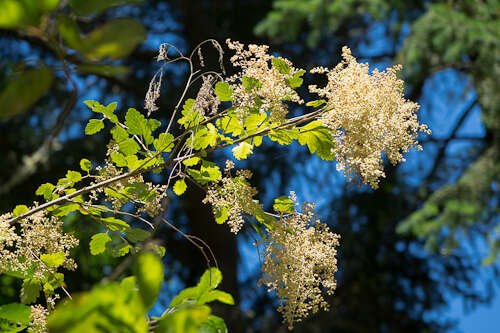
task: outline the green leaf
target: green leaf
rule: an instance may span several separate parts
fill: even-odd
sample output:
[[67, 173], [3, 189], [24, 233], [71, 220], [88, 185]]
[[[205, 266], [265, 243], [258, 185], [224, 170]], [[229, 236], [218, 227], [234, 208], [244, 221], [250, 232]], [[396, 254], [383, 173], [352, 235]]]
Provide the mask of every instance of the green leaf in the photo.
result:
[[120, 18], [108, 22], [92, 31], [86, 37], [82, 37], [80, 45], [70, 45], [76, 50], [82, 53], [88, 59], [94, 61], [99, 61], [108, 58], [115, 60], [123, 58], [129, 55], [146, 37], [146, 32], [144, 26], [137, 21], [130, 19]]
[[233, 136], [238, 136], [242, 133], [243, 129], [243, 127], [239, 120], [235, 117], [233, 117], [225, 116], [225, 117], [217, 119], [216, 123], [219, 129], [220, 129], [225, 133], [232, 133]]
[[220, 283], [222, 280], [222, 274], [217, 268], [213, 267], [211, 268], [206, 270], [203, 274], [197, 286], [198, 288], [199, 295], [202, 295], [209, 290], [215, 289]]
[[291, 199], [286, 196], [280, 196], [274, 200], [273, 209], [276, 211], [284, 213], [293, 213], [295, 204], [294, 203]]
[[188, 169], [187, 171], [190, 176], [197, 182], [202, 185], [207, 184], [211, 182], [216, 182], [222, 179], [222, 174], [218, 166], [213, 162], [203, 161], [200, 170]]
[[111, 255], [116, 258], [117, 257], [121, 257], [127, 255], [133, 247], [129, 244], [123, 243], [119, 245], [113, 248], [112, 247]]
[[89, 160], [84, 158], [85, 159], [81, 159], [80, 163], [80, 167], [83, 171], [90, 172], [92, 169], [92, 164]]
[[0, 305], [0, 318], [16, 323], [20, 323], [25, 325], [29, 324], [31, 311], [30, 307], [26, 305], [18, 303], [9, 303], [11, 304]]
[[248, 91], [250, 91], [255, 88], [257, 88], [257, 89], [262, 87], [262, 83], [257, 79], [250, 77], [245, 76], [241, 79], [243, 87]]
[[183, 164], [189, 167], [189, 166], [193, 166], [198, 164], [201, 160], [199, 157], [193, 157], [183, 160]]
[[29, 211], [28, 207], [25, 205], [18, 205], [14, 208], [13, 213], [13, 217], [15, 217], [23, 214]]
[[216, 209], [214, 210], [214, 214], [215, 220], [217, 224], [222, 224], [227, 220], [229, 216], [228, 213], [228, 209], [225, 207], [220, 208], [222, 209]]
[[181, 112], [183, 116], [183, 117], [178, 120], [178, 123], [184, 126], [186, 129], [197, 125], [205, 118], [194, 108], [195, 100], [193, 99], [187, 99], [184, 104], [183, 109]]
[[114, 152], [110, 154], [110, 155], [112, 162], [118, 167], [123, 167], [127, 166], [127, 161], [124, 155], [118, 152]]
[[76, 171], [69, 170], [66, 174], [66, 178], [73, 183], [76, 183], [80, 181], [82, 177], [80, 173]]
[[318, 107], [326, 103], [327, 102], [323, 99], [319, 100], [317, 100], [308, 102], [307, 101], [306, 106], [314, 107]]
[[118, 143], [119, 148], [122, 153], [126, 156], [128, 156], [136, 154], [140, 149], [139, 145], [138, 144], [134, 139], [130, 138], [129, 138]]
[[109, 8], [122, 5], [130, 4], [134, 4], [143, 2], [145, 0], [104, 0], [106, 1], [100, 0], [70, 0], [69, 3], [73, 10], [79, 15], [86, 15], [84, 16], [100, 13]]
[[298, 140], [301, 145], [307, 145], [311, 153], [317, 153], [318, 156], [324, 160], [333, 160], [334, 156], [332, 150], [334, 147], [333, 139], [328, 128], [325, 127], [321, 121], [317, 120], [318, 121], [313, 121], [306, 125], [300, 128], [298, 136]]
[[158, 137], [157, 139], [154, 139], [153, 144], [157, 152], [163, 151], [164, 152], [168, 152], [172, 150], [173, 148], [173, 144], [174, 138], [172, 134], [168, 133], [161, 133]]
[[215, 88], [215, 92], [217, 96], [220, 101], [232, 101], [232, 95], [233, 91], [229, 84], [230, 83], [220, 81], [216, 83]]
[[143, 115], [135, 109], [133, 108], [129, 108], [126, 115], [125, 120], [126, 118], [125, 124], [128, 128], [127, 132], [133, 135], [144, 135], [148, 130], [147, 125], [147, 121]]
[[294, 74], [291, 78], [287, 79], [286, 80], [287, 84], [292, 88], [294, 89], [299, 87], [302, 85], [303, 81], [304, 80], [300, 77], [305, 73], [305, 70], [300, 70], [295, 73]]
[[271, 130], [268, 136], [270, 140], [278, 142], [281, 145], [288, 145], [292, 143], [294, 139], [298, 138], [298, 132], [295, 128], [290, 130]]
[[249, 155], [253, 153], [253, 145], [250, 144], [245, 142], [241, 142], [236, 146], [232, 149], [233, 154], [235, 158], [239, 160], [246, 159]]
[[147, 230], [137, 229], [132, 229], [132, 228], [125, 231], [125, 235], [127, 236], [128, 240], [134, 243], [141, 242], [151, 236], [151, 232], [145, 231]]
[[91, 292], [86, 292], [74, 295], [72, 300], [61, 302], [51, 314], [48, 319], [48, 328], [50, 333], [77, 333], [81, 332], [96, 333], [112, 332], [135, 333], [148, 333], [148, 326], [146, 322], [146, 310], [143, 305], [139, 294], [131, 283], [119, 283], [115, 282], [108, 284], [98, 284], [93, 287]]
[[41, 282], [37, 279], [32, 278], [30, 279], [24, 279], [22, 287], [20, 297], [22, 303], [25, 304], [29, 304], [34, 303], [39, 296], [42, 289]]
[[169, 306], [171, 309], [176, 307], [185, 302], [185, 301], [192, 300], [196, 299], [199, 293], [198, 288], [196, 287], [190, 287], [184, 289], [177, 295], [173, 298]]
[[284, 74], [289, 74], [290, 70], [290, 67], [283, 59], [279, 58], [272, 58], [272, 62], [273, 66], [277, 69], [279, 73]]
[[130, 228], [129, 224], [121, 220], [114, 217], [108, 217], [106, 218], [101, 218], [101, 220], [109, 230], [114, 231], [118, 231], [122, 232]]
[[146, 309], [150, 309], [156, 302], [164, 278], [163, 267], [161, 260], [155, 253], [148, 251], [140, 254], [137, 258], [135, 266], [135, 275], [140, 294]]
[[90, 119], [85, 129], [85, 134], [88, 135], [92, 135], [101, 131], [104, 127], [104, 123], [102, 120], [94, 119]]
[[225, 304], [234, 305], [234, 300], [232, 296], [228, 293], [218, 290], [210, 290], [202, 295], [197, 301], [197, 304], [203, 304], [208, 303], [213, 301], [217, 301], [221, 302]]
[[227, 333], [228, 331], [223, 319], [219, 317], [212, 315], [210, 315], [206, 320], [202, 322], [200, 329], [201, 332], [208, 333]]
[[26, 111], [30, 108], [49, 90], [53, 79], [53, 72], [48, 68], [44, 66], [39, 68], [27, 70], [21, 73], [15, 74], [7, 78], [7, 82], [5, 82], [4, 88], [0, 93], [0, 105], [2, 106], [0, 110], [0, 120], [6, 120], [18, 114], [20, 114]]
[[70, 214], [72, 212], [79, 210], [80, 206], [79, 204], [75, 203], [67, 203], [69, 204], [65, 204], [57, 206], [58, 207], [54, 209], [52, 213], [55, 216], [66, 216]]
[[185, 183], [184, 179], [181, 179], [177, 180], [173, 187], [173, 190], [175, 194], [179, 196], [183, 194], [186, 191], [187, 187], [186, 183]]
[[51, 267], [57, 267], [61, 265], [64, 262], [65, 258], [65, 253], [63, 251], [59, 252], [50, 254], [41, 254], [40, 257], [41, 261], [45, 263], [46, 266]]
[[49, 183], [43, 183], [45, 184], [40, 185], [36, 191], [35, 194], [41, 196], [42, 196], [48, 201], [52, 199], [52, 192], [54, 191], [55, 187], [53, 184]]
[[91, 237], [90, 246], [90, 253], [93, 255], [97, 255], [103, 253], [106, 249], [106, 245], [112, 240], [110, 236], [106, 233], [99, 233], [97, 234], [96, 234]]
[[126, 130], [123, 128], [119, 126], [116, 126], [112, 128], [110, 132], [111, 132], [113, 139], [114, 140], [118, 143], [122, 141], [126, 140], [130, 137], [129, 136]]
[[202, 332], [202, 325], [209, 317], [211, 311], [208, 306], [202, 305], [195, 306], [195, 305], [188, 304], [177, 310], [171, 313], [166, 314], [158, 324], [158, 328], [154, 331], [157, 333], [175, 333], [179, 332], [186, 333], [198, 333]]
[[77, 66], [76, 69], [77, 71], [90, 74], [95, 74], [100, 76], [109, 77], [113, 77], [126, 76], [130, 74], [131, 70], [128, 66], [116, 65], [94, 64], [83, 64]]

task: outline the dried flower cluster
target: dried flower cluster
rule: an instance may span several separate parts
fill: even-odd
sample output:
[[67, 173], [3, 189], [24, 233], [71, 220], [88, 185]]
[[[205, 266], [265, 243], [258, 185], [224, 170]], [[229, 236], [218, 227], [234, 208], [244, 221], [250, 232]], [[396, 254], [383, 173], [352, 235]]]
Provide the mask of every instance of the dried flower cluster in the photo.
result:
[[31, 306], [31, 311], [30, 318], [31, 322], [29, 327], [28, 330], [29, 333], [43, 333], [48, 332], [47, 328], [46, 327], [47, 322], [48, 310], [46, 309], [42, 306], [37, 304], [38, 305], [35, 305]]
[[293, 329], [293, 323], [299, 321], [308, 316], [310, 312], [316, 313], [320, 308], [327, 310], [328, 306], [322, 295], [322, 288], [329, 294], [333, 294], [336, 287], [336, 281], [334, 275], [337, 270], [336, 248], [339, 244], [339, 235], [331, 233], [326, 225], [320, 222], [315, 215], [313, 203], [305, 203], [302, 207], [302, 212], [296, 212], [281, 217], [279, 222], [275, 224], [272, 230], [267, 230], [268, 236], [264, 238], [261, 244], [265, 247], [263, 254], [264, 262], [262, 266], [263, 276], [259, 283], [267, 286], [269, 291], [276, 290], [277, 295], [280, 299], [280, 305], [278, 309], [282, 314], [285, 322], [289, 324], [289, 329]]
[[62, 228], [62, 222], [59, 218], [48, 215], [47, 211], [42, 210], [20, 221], [20, 227], [17, 233], [14, 228], [9, 225], [7, 221], [12, 216], [10, 213], [0, 216], [0, 271], [16, 271], [27, 276], [30, 270], [35, 269], [35, 278], [42, 278], [48, 274], [54, 273], [40, 261], [40, 256], [46, 254], [64, 253], [64, 259], [62, 266], [67, 269], [74, 270], [77, 266], [75, 262], [70, 256], [70, 250], [78, 245], [79, 241], [71, 235], [64, 232]]
[[208, 189], [207, 194], [203, 202], [209, 203], [213, 206], [215, 211], [224, 212], [228, 215], [228, 223], [233, 233], [237, 234], [244, 223], [242, 213], [253, 213], [258, 204], [252, 197], [257, 194], [257, 190], [249, 185], [248, 180], [252, 177], [252, 173], [248, 170], [236, 170], [236, 177], [231, 177], [230, 171], [234, 166], [233, 162], [229, 160], [226, 163], [225, 174], [220, 184], [212, 186]]
[[288, 112], [287, 107], [284, 101], [289, 101], [301, 104], [303, 101], [293, 88], [289, 87], [287, 80], [291, 78], [299, 69], [294, 68], [289, 60], [280, 58], [289, 65], [291, 71], [287, 74], [282, 74], [275, 68], [270, 63], [272, 56], [268, 54], [268, 46], [262, 45], [260, 46], [252, 44], [248, 45], [248, 50], [244, 50], [244, 45], [236, 41], [232, 41], [228, 39], [226, 42], [229, 48], [235, 51], [235, 55], [230, 60], [234, 67], [240, 67], [242, 71], [226, 80], [232, 84], [233, 92], [233, 104], [238, 107], [239, 116], [243, 118], [250, 112], [249, 110], [257, 108], [261, 112], [268, 111], [270, 114], [271, 121], [280, 123], [284, 120]]
[[402, 154], [413, 147], [421, 149], [416, 140], [419, 132], [430, 133], [426, 125], [420, 125], [417, 119], [416, 112], [419, 108], [418, 104], [407, 100], [403, 97], [403, 81], [398, 79], [396, 75], [401, 66], [395, 66], [381, 72], [375, 69], [370, 76], [368, 64], [358, 63], [348, 48], [344, 46], [342, 55], [344, 60], [331, 70], [320, 67], [313, 69], [311, 73], [327, 73], [328, 83], [326, 87], [320, 88], [309, 86], [310, 91], [326, 98], [330, 110], [323, 115], [322, 120], [330, 129], [336, 141], [335, 153], [337, 161], [337, 168], [345, 173], [349, 177], [360, 176], [362, 181], [376, 188], [380, 177], [384, 177], [382, 154], [386, 155], [391, 163], [395, 164], [406, 161]]
[[216, 81], [215, 77], [211, 75], [203, 76], [203, 82], [201, 87], [197, 94], [195, 102], [195, 109], [202, 115], [213, 115], [217, 113], [220, 102], [214, 94], [214, 90], [213, 86]]

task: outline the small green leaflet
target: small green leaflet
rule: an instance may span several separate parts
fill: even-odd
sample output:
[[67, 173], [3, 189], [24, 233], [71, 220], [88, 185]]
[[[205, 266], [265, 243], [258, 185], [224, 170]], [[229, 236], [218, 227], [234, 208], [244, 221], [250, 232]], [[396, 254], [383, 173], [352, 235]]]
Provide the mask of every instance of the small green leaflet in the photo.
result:
[[306, 103], [306, 106], [315, 107], [321, 106], [322, 105], [326, 103], [327, 102], [323, 99], [319, 100], [317, 100], [311, 101]]
[[51, 200], [52, 198], [52, 193], [55, 188], [55, 187], [53, 184], [49, 183], [45, 183], [41, 185], [40, 185], [36, 191], [35, 194], [41, 196], [42, 196], [47, 200]]
[[90, 253], [93, 255], [97, 255], [102, 253], [106, 250], [106, 246], [111, 240], [110, 236], [106, 233], [99, 233], [97, 234], [96, 234], [91, 237], [90, 246]]
[[243, 127], [240, 122], [236, 117], [232, 117], [226, 116], [225, 117], [217, 119], [216, 123], [219, 129], [225, 133], [230, 134], [231, 132], [233, 136], [238, 136], [242, 133], [243, 129]]
[[140, 149], [140, 148], [138, 144], [134, 139], [130, 138], [123, 141], [119, 142], [118, 143], [120, 151], [126, 156], [128, 156], [136, 154]]
[[233, 91], [230, 86], [229, 83], [220, 81], [216, 83], [215, 88], [215, 92], [217, 96], [220, 101], [231, 101], [232, 99], [232, 95]]
[[177, 180], [173, 187], [173, 190], [175, 194], [179, 196], [183, 194], [187, 188], [187, 186], [184, 180], [185, 179], [180, 179], [178, 180]]
[[13, 217], [15, 217], [23, 214], [29, 211], [28, 207], [25, 205], [17, 205], [13, 211]]
[[85, 159], [81, 159], [80, 164], [80, 168], [84, 171], [88, 172], [92, 170], [92, 164], [89, 160], [84, 158]]
[[311, 122], [305, 126], [301, 127], [298, 135], [298, 140], [301, 145], [307, 145], [311, 153], [316, 153], [321, 159], [326, 160], [333, 160], [334, 158], [332, 151], [334, 147], [333, 139], [328, 128], [325, 127], [321, 121], [317, 120]]
[[199, 295], [203, 295], [206, 291], [214, 289], [219, 285], [222, 280], [222, 274], [217, 268], [213, 267], [211, 268], [206, 270], [203, 274], [197, 286], [199, 289]]
[[118, 152], [112, 152], [110, 156], [112, 161], [114, 162], [117, 167], [123, 167], [127, 166], [127, 161], [124, 155]]
[[197, 125], [205, 118], [194, 108], [195, 100], [193, 99], [187, 99], [184, 104], [183, 109], [181, 112], [183, 116], [183, 117], [178, 120], [178, 123], [184, 126], [186, 129]]
[[23, 282], [20, 297], [21, 301], [23, 304], [27, 304], [34, 303], [39, 296], [42, 289], [42, 288], [41, 284], [39, 280], [34, 278], [29, 278], [31, 279], [27, 279], [23, 280]]
[[183, 164], [189, 167], [189, 166], [193, 166], [198, 164], [201, 160], [199, 157], [192, 157], [182, 161]]
[[292, 213], [294, 210], [294, 203], [291, 199], [286, 196], [281, 196], [277, 198], [276, 198], [273, 205], [273, 209], [276, 211], [284, 213]]
[[134, 229], [130, 228], [125, 231], [125, 235], [126, 235], [129, 241], [135, 243], [144, 241], [146, 239], [151, 236], [151, 233], [145, 230], [141, 229]]
[[119, 126], [116, 126], [112, 128], [110, 132], [111, 132], [113, 138], [117, 143], [121, 141], [125, 140], [129, 138], [129, 135], [125, 129]]
[[244, 86], [247, 91], [250, 91], [255, 88], [257, 88], [257, 89], [262, 87], [262, 83], [257, 79], [251, 77], [243, 76], [241, 80], [242, 82], [243, 88]]
[[305, 70], [300, 70], [295, 73], [294, 74], [291, 78], [287, 79], [286, 80], [287, 84], [292, 88], [294, 89], [299, 87], [302, 85], [303, 81], [304, 80], [300, 77], [305, 73]]
[[66, 178], [73, 183], [76, 183], [80, 181], [81, 179], [82, 178], [80, 173], [76, 171], [69, 170], [66, 175]]
[[277, 69], [279, 73], [284, 74], [289, 74], [290, 70], [290, 66], [288, 65], [286, 61], [281, 58], [272, 58], [272, 62], [273, 66]]
[[109, 217], [105, 218], [101, 218], [101, 220], [109, 230], [114, 231], [124, 231], [130, 227], [127, 223], [119, 219], [112, 217]]
[[250, 144], [245, 142], [241, 142], [241, 143], [234, 147], [232, 150], [234, 157], [239, 160], [246, 159], [249, 155], [253, 153], [253, 146]]
[[104, 128], [104, 124], [102, 120], [94, 119], [90, 119], [85, 129], [85, 134], [88, 135], [92, 135], [99, 132]]
[[123, 243], [118, 246], [113, 248], [112, 247], [111, 255], [114, 257], [121, 257], [127, 255], [133, 247], [131, 245], [124, 243]]
[[200, 170], [192, 169], [187, 170], [188, 174], [197, 182], [202, 185], [207, 184], [211, 182], [216, 182], [222, 179], [222, 174], [220, 171], [219, 167], [212, 162], [204, 161], [203, 160]]
[[43, 263], [45, 263], [46, 266], [51, 267], [57, 267], [61, 265], [64, 262], [65, 256], [64, 252], [60, 252], [49, 254], [44, 254], [40, 255], [40, 258]]
[[91, 100], [89, 100], [84, 102], [93, 112], [100, 113], [102, 114], [112, 122], [116, 124], [118, 123], [118, 119], [116, 115], [114, 115], [114, 112], [117, 106], [116, 102], [111, 103], [107, 106], [102, 106], [99, 102]]
[[214, 209], [214, 216], [217, 224], [223, 224], [228, 218], [228, 209], [225, 207], [220, 208], [222, 209]]
[[225, 304], [234, 305], [234, 300], [232, 296], [228, 293], [224, 292], [220, 290], [210, 290], [198, 298], [197, 303], [199, 304], [203, 304], [214, 301], [218, 301]]
[[294, 129], [289, 129], [291, 130], [271, 130], [268, 136], [270, 140], [278, 142], [281, 145], [288, 145], [292, 143], [294, 139], [296, 139], [298, 135], [298, 130]]
[[157, 139], [154, 139], [153, 144], [157, 152], [168, 152], [172, 150], [173, 148], [173, 144], [174, 138], [172, 134], [168, 133], [161, 133]]

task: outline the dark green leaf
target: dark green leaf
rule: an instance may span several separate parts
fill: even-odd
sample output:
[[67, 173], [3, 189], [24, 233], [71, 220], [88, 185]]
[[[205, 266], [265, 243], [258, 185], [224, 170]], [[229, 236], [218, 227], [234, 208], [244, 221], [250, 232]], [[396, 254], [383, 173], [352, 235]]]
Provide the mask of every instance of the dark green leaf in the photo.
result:
[[139, 229], [133, 229], [131, 228], [127, 230], [126, 229], [125, 234], [129, 241], [135, 243], [144, 241], [146, 239], [151, 236], [151, 233], [145, 230]]
[[47, 92], [51, 85], [53, 78], [53, 74], [51, 70], [46, 67], [39, 67], [41, 68], [27, 70], [21, 73], [8, 78], [4, 88], [0, 93], [0, 105], [2, 106], [0, 110], [0, 120], [6, 120], [11, 117], [26, 111]]
[[33, 279], [24, 279], [22, 287], [20, 296], [22, 304], [27, 304], [34, 303], [40, 294], [40, 292], [42, 288], [40, 281], [37, 279], [31, 278]]

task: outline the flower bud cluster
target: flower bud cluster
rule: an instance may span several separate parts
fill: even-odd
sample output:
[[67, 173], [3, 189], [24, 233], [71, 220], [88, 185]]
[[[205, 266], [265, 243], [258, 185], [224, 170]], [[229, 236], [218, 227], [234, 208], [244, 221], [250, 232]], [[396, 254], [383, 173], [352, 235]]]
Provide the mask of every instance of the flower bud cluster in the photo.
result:
[[[242, 119], [248, 114], [250, 110], [258, 107], [260, 112], [268, 111], [272, 122], [283, 122], [288, 112], [287, 106], [283, 101], [289, 101], [301, 104], [304, 102], [294, 89], [289, 86], [287, 82], [299, 69], [294, 68], [289, 60], [281, 58], [280, 59], [286, 62], [290, 68], [289, 74], [281, 74], [270, 62], [273, 57], [268, 54], [268, 46], [249, 44], [246, 51], [244, 45], [238, 42], [227, 39], [226, 42], [229, 48], [235, 51], [235, 55], [232, 56], [230, 60], [234, 67], [240, 67], [241, 71], [228, 79], [228, 82], [232, 83], [233, 95], [233, 103], [238, 109], [239, 115]], [[254, 87], [249, 89], [242, 84], [244, 79], [249, 79], [258, 80], [259, 83]], [[259, 107], [257, 100], [263, 104]]]
[[228, 223], [232, 232], [237, 234], [244, 224], [243, 213], [247, 213], [252, 214], [255, 210], [258, 204], [253, 198], [257, 194], [257, 190], [249, 185], [248, 180], [252, 177], [252, 173], [248, 170], [236, 170], [236, 177], [232, 177], [230, 172], [234, 165], [229, 159], [226, 163], [225, 174], [220, 184], [209, 187], [207, 194], [203, 201], [205, 203], [209, 203], [213, 206], [214, 210], [219, 212], [226, 211], [228, 216]]
[[[43, 278], [46, 273], [54, 273], [40, 261], [40, 256], [44, 254], [53, 254], [63, 252], [65, 257], [61, 267], [71, 270], [75, 270], [77, 266], [74, 260], [70, 256], [70, 250], [78, 245], [79, 241], [71, 235], [64, 232], [62, 228], [63, 222], [58, 218], [54, 216], [49, 216], [46, 210], [42, 210], [33, 214], [19, 222], [20, 227], [16, 230], [8, 224], [7, 220], [13, 216], [10, 213], [0, 216], [0, 271], [16, 271], [28, 276], [29, 271], [36, 267], [35, 278]], [[38, 207], [37, 202], [34, 207]]]
[[278, 222], [274, 224], [273, 228], [267, 230], [267, 235], [260, 243], [264, 248], [262, 255], [264, 261], [262, 266], [263, 276], [259, 283], [268, 287], [268, 291], [275, 291], [280, 299], [280, 305], [278, 309], [282, 314], [286, 323], [292, 328], [294, 323], [321, 309], [327, 310], [328, 306], [322, 294], [322, 288], [329, 294], [333, 294], [336, 287], [336, 280], [334, 275], [337, 270], [336, 248], [339, 244], [339, 235], [330, 232], [328, 227], [317, 218], [314, 211], [314, 205], [306, 202], [302, 207], [302, 212], [296, 211], [290, 214], [282, 216]]
[[405, 161], [402, 153], [408, 152], [412, 147], [422, 150], [416, 139], [419, 132], [431, 133], [426, 125], [419, 125], [416, 113], [419, 108], [419, 104], [406, 100], [403, 96], [403, 81], [397, 78], [396, 74], [402, 66], [394, 66], [381, 72], [375, 69], [370, 75], [368, 64], [358, 63], [352, 55], [349, 48], [344, 46], [342, 55], [344, 60], [331, 70], [321, 67], [311, 70], [312, 73], [326, 73], [328, 80], [327, 87], [319, 88], [313, 85], [309, 86], [310, 92], [315, 93], [322, 97], [326, 98], [329, 109], [321, 118], [326, 126], [330, 128], [336, 144], [334, 151], [336, 158], [338, 171], [342, 170], [351, 179], [356, 176], [360, 177], [362, 181], [376, 188], [378, 184], [380, 177], [384, 177], [382, 153], [386, 155], [390, 162], [394, 164]]

